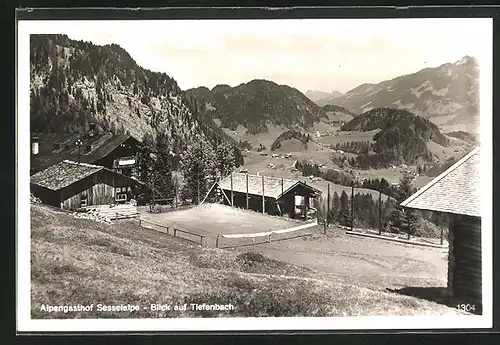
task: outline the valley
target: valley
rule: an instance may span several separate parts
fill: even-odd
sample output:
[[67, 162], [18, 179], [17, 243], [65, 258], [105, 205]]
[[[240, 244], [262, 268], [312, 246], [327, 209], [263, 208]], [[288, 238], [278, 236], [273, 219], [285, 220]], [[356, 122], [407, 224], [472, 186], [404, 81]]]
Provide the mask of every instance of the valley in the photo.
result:
[[[311, 140], [305, 145], [297, 139], [290, 139], [283, 141], [280, 148], [274, 151], [270, 150], [271, 145], [280, 134], [288, 129], [283, 126], [268, 125], [266, 133], [249, 134], [245, 127], [240, 125], [235, 131], [228, 128], [221, 128], [237, 142], [249, 142], [252, 148], [243, 150], [245, 164], [237, 170], [257, 174], [303, 180], [326, 193], [328, 182], [321, 178], [310, 179], [295, 168], [294, 163], [298, 161], [305, 161], [313, 165], [319, 165], [323, 170], [332, 169], [350, 174], [357, 180], [383, 178], [392, 184], [397, 184], [406, 171], [417, 172], [417, 164], [401, 164], [396, 167], [362, 169], [346, 166], [342, 167], [331, 158], [356, 158], [357, 154], [332, 149], [330, 145], [354, 142], [374, 142], [374, 137], [381, 129], [365, 131], [343, 131], [340, 126], [333, 126], [326, 122], [320, 122], [311, 128], [303, 131], [311, 136]], [[446, 147], [432, 141], [427, 141], [427, 147], [434, 157], [436, 165], [451, 159], [457, 160], [469, 152], [473, 146], [470, 142], [452, 136], [444, 135], [451, 143]], [[413, 184], [416, 188], [420, 188], [431, 181], [433, 177], [422, 174], [415, 174]], [[330, 183], [333, 191], [350, 193], [350, 187]], [[366, 189], [356, 190], [362, 193], [367, 192], [378, 198], [378, 191]], [[258, 152], [261, 144], [267, 149]], [[327, 130], [320, 131], [321, 127]], [[343, 114], [344, 118], [349, 115]]]

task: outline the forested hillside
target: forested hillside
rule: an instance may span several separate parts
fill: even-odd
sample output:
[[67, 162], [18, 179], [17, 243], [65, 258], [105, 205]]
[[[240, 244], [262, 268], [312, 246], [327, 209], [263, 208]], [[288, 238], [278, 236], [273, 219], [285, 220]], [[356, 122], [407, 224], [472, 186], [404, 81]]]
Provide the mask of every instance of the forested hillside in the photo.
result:
[[432, 141], [442, 146], [448, 146], [449, 141], [439, 130], [437, 126], [428, 120], [413, 114], [405, 110], [385, 108], [381, 108], [372, 110], [360, 115], [341, 127], [343, 131], [368, 131], [376, 129], [381, 129], [373, 138], [374, 143], [372, 143], [371, 148], [372, 153], [364, 152], [357, 157], [350, 160], [350, 164], [363, 168], [373, 167], [377, 168], [400, 162], [413, 163], [419, 159], [429, 161], [433, 159], [432, 155], [427, 146], [428, 141]]
[[217, 119], [221, 120], [221, 126], [234, 130], [240, 125], [246, 127], [251, 134], [266, 132], [268, 124], [292, 127], [299, 126], [303, 128], [308, 128], [325, 117], [325, 112], [298, 90], [285, 85], [279, 85], [270, 81], [257, 79], [234, 87], [226, 85], [217, 85], [208, 94], [207, 89], [203, 87], [187, 90], [187, 94], [199, 103], [199, 109], [204, 112], [207, 118]]
[[[164, 73], [154, 72], [140, 67], [126, 51], [116, 44], [100, 46], [87, 42], [73, 40], [64, 35], [30, 35], [30, 95], [31, 99], [30, 116], [32, 132], [63, 132], [84, 133], [88, 130], [90, 122], [95, 122], [101, 131], [126, 132], [140, 140], [147, 136], [154, 138], [161, 132], [165, 137], [167, 144], [173, 152], [181, 153], [185, 151], [189, 144], [200, 140], [215, 146], [217, 141], [228, 141], [212, 128], [203, 124], [195, 106], [187, 99], [175, 80]], [[235, 148], [238, 152], [242, 163], [241, 153]]]

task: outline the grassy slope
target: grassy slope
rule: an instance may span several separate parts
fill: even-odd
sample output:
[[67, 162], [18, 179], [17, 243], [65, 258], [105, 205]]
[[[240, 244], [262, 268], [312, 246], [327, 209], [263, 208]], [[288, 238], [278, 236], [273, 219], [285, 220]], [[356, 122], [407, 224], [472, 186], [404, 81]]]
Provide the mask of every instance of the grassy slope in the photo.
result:
[[[455, 313], [453, 309], [415, 298], [382, 292], [347, 284], [340, 279], [320, 279], [316, 271], [265, 258], [261, 262], [240, 260], [237, 252], [201, 247], [182, 242], [160, 233], [140, 228], [132, 222], [108, 225], [71, 217], [39, 205], [31, 205], [32, 245], [31, 260], [32, 318], [140, 317], [181, 317], [204, 316], [312, 316], [444, 314]], [[110, 304], [127, 303], [147, 306], [151, 303], [229, 303], [235, 304], [236, 309], [225, 313], [193, 311], [183, 312], [153, 312], [145, 309], [131, 315], [127, 312], [106, 313], [86, 312], [46, 314], [40, 310], [40, 304], [62, 305], [99, 303]]]

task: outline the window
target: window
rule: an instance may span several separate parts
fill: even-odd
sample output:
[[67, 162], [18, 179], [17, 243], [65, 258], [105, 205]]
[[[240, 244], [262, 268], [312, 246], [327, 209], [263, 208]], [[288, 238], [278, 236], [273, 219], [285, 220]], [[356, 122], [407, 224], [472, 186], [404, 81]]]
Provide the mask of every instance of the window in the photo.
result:
[[116, 188], [116, 193], [121, 193], [121, 188], [119, 187]]
[[121, 194], [117, 194], [115, 198], [116, 201], [127, 201], [127, 195], [123, 193], [119, 193]]
[[85, 192], [83, 192], [80, 197], [80, 207], [84, 207], [88, 205], [88, 200], [87, 193]]
[[132, 190], [130, 186], [127, 188], [128, 193], [129, 192], [132, 192]]

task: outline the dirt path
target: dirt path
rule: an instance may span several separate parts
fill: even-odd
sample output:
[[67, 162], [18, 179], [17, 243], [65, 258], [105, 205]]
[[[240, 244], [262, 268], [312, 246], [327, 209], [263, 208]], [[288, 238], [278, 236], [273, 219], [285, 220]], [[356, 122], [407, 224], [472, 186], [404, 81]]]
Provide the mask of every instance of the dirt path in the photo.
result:
[[409, 286], [428, 287], [446, 286], [447, 264], [447, 251], [443, 249], [420, 247], [370, 238], [363, 238], [347, 235], [341, 231], [337, 231], [326, 236], [322, 235], [315, 235], [311, 237], [257, 245], [251, 247], [233, 249], [240, 251], [251, 251], [259, 253], [274, 259], [313, 269], [335, 279], [341, 278], [347, 282], [352, 282], [378, 289], [397, 288]]

